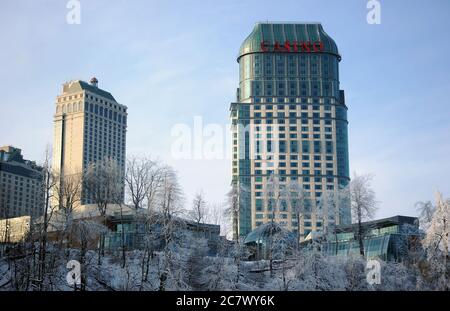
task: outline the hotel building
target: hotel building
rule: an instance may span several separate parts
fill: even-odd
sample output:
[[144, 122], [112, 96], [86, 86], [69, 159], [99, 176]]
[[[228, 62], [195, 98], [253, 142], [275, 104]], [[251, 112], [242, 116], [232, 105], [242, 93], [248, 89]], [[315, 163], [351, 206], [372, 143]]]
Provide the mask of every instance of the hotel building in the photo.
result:
[[[123, 173], [125, 169], [127, 117], [127, 107], [118, 103], [110, 93], [98, 87], [98, 81], [94, 76], [89, 83], [79, 80], [71, 81], [63, 84], [62, 93], [56, 98], [56, 108], [54, 120], [53, 168], [63, 176], [69, 174], [78, 174], [86, 171], [90, 164], [108, 158], [116, 160]], [[81, 205], [93, 203], [84, 185], [81, 192]]]
[[[336, 44], [318, 23], [299, 24], [289, 23], [257, 23], [249, 36], [242, 43], [237, 60], [239, 64], [239, 85], [236, 102], [231, 103], [232, 137], [232, 184], [239, 189], [239, 214], [238, 221], [239, 235], [244, 236], [257, 227], [272, 220], [295, 232], [300, 227], [299, 235], [302, 240], [311, 232], [319, 231], [323, 228], [325, 220], [317, 213], [317, 206], [324, 191], [336, 191], [349, 183], [349, 167], [347, 121], [347, 109], [344, 97], [344, 91], [339, 88], [339, 63], [341, 59]], [[306, 197], [305, 203], [308, 207], [300, 219], [302, 223], [298, 226], [298, 218], [291, 206], [284, 201], [277, 205], [278, 211], [274, 216], [274, 202], [265, 194], [272, 192], [280, 192], [292, 183], [299, 184]], [[336, 224], [345, 224], [350, 222], [350, 208], [348, 204], [343, 204], [338, 212]], [[276, 179], [277, 189], [272, 188]]]
[[22, 216], [38, 217], [42, 215], [44, 207], [44, 191], [42, 185], [42, 167], [38, 166], [34, 161], [25, 160], [21, 153], [21, 149], [10, 146], [0, 147], [0, 219], [12, 218]]

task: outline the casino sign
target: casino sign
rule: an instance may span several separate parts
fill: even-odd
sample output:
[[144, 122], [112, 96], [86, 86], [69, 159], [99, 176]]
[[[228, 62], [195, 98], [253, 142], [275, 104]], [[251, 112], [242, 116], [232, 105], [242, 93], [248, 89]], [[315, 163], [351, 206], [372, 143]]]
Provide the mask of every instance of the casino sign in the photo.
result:
[[307, 41], [301, 41], [299, 42], [295, 41], [291, 42], [289, 41], [281, 42], [276, 41], [272, 43], [265, 41], [261, 41], [260, 46], [260, 51], [263, 52], [300, 52], [304, 53], [319, 52], [323, 51], [324, 47], [323, 43], [320, 41], [313, 41], [315, 42]]

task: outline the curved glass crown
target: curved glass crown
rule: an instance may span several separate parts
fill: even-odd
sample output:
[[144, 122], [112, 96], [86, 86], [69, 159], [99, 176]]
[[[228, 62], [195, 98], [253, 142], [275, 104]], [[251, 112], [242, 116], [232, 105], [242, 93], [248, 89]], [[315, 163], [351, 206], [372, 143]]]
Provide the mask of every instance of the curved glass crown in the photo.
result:
[[323, 45], [321, 52], [335, 54], [340, 60], [340, 57], [337, 46], [333, 39], [325, 33], [324, 29], [320, 23], [291, 24], [287, 23], [268, 23], [258, 22], [255, 26], [250, 35], [245, 39], [240, 48], [239, 52], [238, 61], [244, 54], [262, 52], [261, 46], [261, 42], [267, 42], [271, 44], [278, 41], [282, 46], [286, 41], [299, 43], [304, 42], [321, 42]]

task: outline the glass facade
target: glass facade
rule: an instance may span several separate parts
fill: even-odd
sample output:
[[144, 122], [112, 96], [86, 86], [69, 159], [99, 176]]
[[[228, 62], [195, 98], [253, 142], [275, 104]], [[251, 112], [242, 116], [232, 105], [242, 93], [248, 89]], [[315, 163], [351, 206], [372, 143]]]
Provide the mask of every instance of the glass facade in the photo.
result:
[[[320, 24], [293, 24], [257, 23], [253, 31], [241, 46], [238, 58], [239, 68], [239, 85], [236, 102], [231, 104], [231, 110], [233, 146], [233, 183], [240, 188], [240, 197], [239, 235], [243, 236], [273, 217], [287, 229], [295, 231], [297, 227], [296, 218], [290, 204], [278, 207], [279, 213], [275, 216], [271, 212], [270, 200], [264, 196], [270, 176], [277, 176], [280, 186], [293, 181], [301, 184], [306, 193], [308, 203], [312, 212], [302, 216], [303, 222], [301, 235], [305, 236], [311, 231], [320, 230], [323, 221], [312, 211], [324, 190], [334, 190], [347, 185], [349, 181], [347, 114], [343, 91], [339, 87], [339, 66], [340, 57], [335, 43], [324, 31]], [[349, 205], [341, 214], [340, 223], [348, 223], [350, 219]]]
[[[363, 242], [364, 256], [368, 259], [376, 258], [389, 261], [403, 261], [410, 251], [416, 250], [420, 245], [421, 235], [417, 218], [404, 216], [394, 216], [394, 217], [367, 222], [362, 222]], [[360, 256], [360, 250], [358, 237], [359, 227], [354, 223], [353, 225], [339, 226], [335, 228], [336, 232], [331, 232], [327, 235], [316, 240], [319, 250], [325, 254], [333, 256]], [[302, 244], [302, 249], [307, 251], [313, 249], [311, 240], [307, 240]]]

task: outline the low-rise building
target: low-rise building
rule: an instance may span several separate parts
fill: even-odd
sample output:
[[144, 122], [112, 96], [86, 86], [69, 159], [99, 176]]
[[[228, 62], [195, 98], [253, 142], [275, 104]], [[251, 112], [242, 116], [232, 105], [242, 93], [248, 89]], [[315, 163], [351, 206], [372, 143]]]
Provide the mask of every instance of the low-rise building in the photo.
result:
[[[105, 249], [110, 250], [121, 249], [123, 246], [126, 250], [141, 249], [145, 248], [145, 243], [151, 240], [153, 250], [161, 249], [164, 245], [164, 220], [161, 214], [156, 212], [150, 213], [148, 209], [136, 209], [124, 204], [108, 204], [104, 218], [100, 213], [97, 205], [93, 204], [77, 206], [71, 213], [67, 213], [64, 209], [54, 211], [49, 222], [47, 232], [50, 241], [61, 241], [69, 247], [79, 247], [79, 237], [71, 236], [69, 227], [82, 221], [93, 224], [95, 223], [104, 225]], [[179, 239], [180, 244], [189, 247], [190, 242], [203, 240], [208, 245], [208, 253], [212, 255], [217, 253], [225, 238], [220, 235], [220, 226], [212, 224], [198, 223], [178, 217], [171, 217], [171, 228], [174, 238]], [[92, 249], [97, 247], [99, 234], [97, 238], [89, 239], [87, 247]], [[42, 218], [33, 223], [37, 229], [42, 224]]]
[[[108, 226], [110, 230], [106, 235], [105, 246], [108, 249], [117, 249], [124, 246], [128, 249], [143, 249], [150, 239], [154, 250], [159, 250], [163, 248], [164, 244], [164, 219], [162, 214], [155, 212], [150, 215], [147, 209], [136, 210], [131, 208], [125, 213], [115, 212], [112, 216], [108, 218]], [[179, 217], [173, 217], [170, 221], [173, 238], [178, 240], [179, 244], [189, 247], [190, 242], [204, 240], [208, 249], [208, 254], [212, 255], [218, 252], [221, 243], [225, 238], [220, 236], [220, 225], [209, 224], [205, 223], [197, 223], [193, 221]]]
[[[419, 223], [418, 218], [405, 216], [395, 216], [393, 217], [375, 220], [362, 223], [362, 229], [364, 252], [365, 257], [368, 259], [378, 258], [386, 261], [403, 261], [407, 256], [409, 252], [417, 250], [420, 246], [421, 234], [419, 228]], [[317, 236], [308, 236], [301, 246], [303, 250], [309, 250], [315, 241], [316, 248], [325, 254], [333, 256], [356, 256], [360, 254], [359, 239], [359, 229], [357, 224], [350, 224], [352, 225], [338, 226], [330, 234]]]
[[0, 243], [4, 243], [8, 244], [13, 243], [17, 243], [23, 241], [28, 235], [30, 231], [31, 217], [29, 216], [22, 216], [18, 217], [0, 220]]

